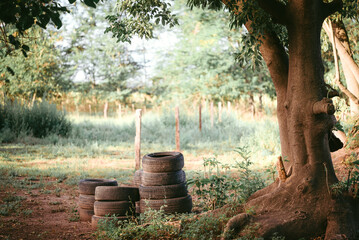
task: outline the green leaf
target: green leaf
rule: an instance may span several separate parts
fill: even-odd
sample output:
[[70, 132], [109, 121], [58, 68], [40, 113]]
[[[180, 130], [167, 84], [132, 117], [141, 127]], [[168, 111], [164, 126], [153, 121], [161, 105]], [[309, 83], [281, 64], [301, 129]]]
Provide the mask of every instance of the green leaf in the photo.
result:
[[30, 50], [29, 46], [28, 46], [24, 44], [23, 46], [22, 44], [22, 49], [26, 51], [29, 51]]
[[72, 4], [77, 1], [75, 0], [68, 0], [70, 4]]
[[96, 8], [96, 3], [95, 5], [94, 0], [84, 0], [84, 2], [87, 6], [91, 7]]
[[15, 73], [11, 67], [7, 66], [6, 68], [9, 73], [13, 76], [15, 75]]

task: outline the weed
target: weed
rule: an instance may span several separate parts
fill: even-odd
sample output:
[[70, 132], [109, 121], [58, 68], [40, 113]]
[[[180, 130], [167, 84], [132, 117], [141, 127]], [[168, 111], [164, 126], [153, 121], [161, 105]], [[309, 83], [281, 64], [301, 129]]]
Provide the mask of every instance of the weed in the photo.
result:
[[25, 197], [13, 195], [7, 195], [3, 200], [4, 204], [0, 204], [0, 215], [4, 216], [8, 216], [12, 213], [17, 213], [20, 209], [21, 205], [21, 201], [25, 200], [27, 198]]
[[31, 216], [33, 212], [33, 210], [29, 209], [24, 209], [26, 210], [22, 210], [22, 212], [21, 212], [23, 216]]
[[77, 206], [72, 206], [70, 212], [70, 214], [68, 220], [71, 222], [78, 222], [80, 218], [77, 208]]
[[[224, 168], [220, 161], [219, 161], [214, 157], [204, 159], [204, 174], [198, 173], [194, 174], [194, 176], [187, 181], [188, 184], [193, 186], [193, 191], [198, 197], [200, 201], [200, 207], [202, 207], [206, 210], [212, 210], [223, 206], [226, 204], [233, 202], [244, 202], [251, 194], [265, 186], [263, 179], [256, 173], [249, 168], [252, 164], [250, 157], [250, 151], [244, 147], [240, 147], [235, 150], [241, 157], [243, 161], [237, 161], [231, 166], [225, 164], [225, 171], [219, 171]], [[236, 177], [228, 173], [231, 168], [235, 171]], [[212, 169], [217, 169], [214, 175]], [[208, 171], [206, 174], [206, 168]]]

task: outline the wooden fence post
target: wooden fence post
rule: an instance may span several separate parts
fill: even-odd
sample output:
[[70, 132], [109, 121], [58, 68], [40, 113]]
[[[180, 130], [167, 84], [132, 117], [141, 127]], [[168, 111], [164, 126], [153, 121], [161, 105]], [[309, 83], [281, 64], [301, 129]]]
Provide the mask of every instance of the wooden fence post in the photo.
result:
[[202, 113], [202, 107], [200, 102], [199, 107], [199, 130], [201, 133], [202, 127], [202, 115], [201, 117]]
[[136, 128], [135, 145], [135, 169], [138, 170], [140, 169], [141, 151], [141, 111], [143, 110], [137, 108], [135, 116]]
[[104, 105], [104, 118], [107, 118], [108, 114], [108, 101], [106, 101]]
[[210, 106], [210, 115], [211, 127], [215, 126], [214, 125], [214, 105], [213, 101], [211, 101]]
[[179, 121], [179, 107], [177, 106], [175, 107], [175, 111], [176, 131], [175, 135], [176, 141], [176, 151], [179, 152], [180, 152], [180, 138]]
[[118, 106], [118, 118], [121, 119], [122, 115], [122, 107], [120, 103]]

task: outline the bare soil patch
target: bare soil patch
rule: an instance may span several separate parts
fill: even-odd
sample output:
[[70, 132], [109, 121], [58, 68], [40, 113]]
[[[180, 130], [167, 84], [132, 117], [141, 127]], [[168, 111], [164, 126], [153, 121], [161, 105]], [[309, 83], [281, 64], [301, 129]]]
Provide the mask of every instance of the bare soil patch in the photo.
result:
[[[77, 187], [72, 187], [62, 183], [57, 183], [53, 185], [51, 184], [44, 188], [30, 189], [20, 189], [11, 187], [0, 192], [0, 204], [12, 204], [15, 202], [8, 199], [12, 196], [17, 196], [21, 198], [16, 208], [9, 212], [9, 216], [0, 216], [0, 239], [77, 239], [95, 239], [90, 223], [84, 222], [79, 222], [79, 218], [77, 210], [78, 194]], [[23, 181], [23, 179], [19, 178], [15, 181]], [[37, 184], [36, 180], [32, 183]], [[47, 179], [49, 181], [56, 179]]]

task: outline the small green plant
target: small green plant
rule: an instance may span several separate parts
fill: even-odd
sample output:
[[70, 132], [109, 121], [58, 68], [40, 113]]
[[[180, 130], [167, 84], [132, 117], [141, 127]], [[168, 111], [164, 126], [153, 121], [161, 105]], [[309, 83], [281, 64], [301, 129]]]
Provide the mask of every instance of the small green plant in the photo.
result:
[[11, 194], [7, 195], [9, 196], [4, 197], [2, 201], [5, 203], [1, 204], [0, 205], [0, 215], [4, 216], [8, 216], [12, 214], [10, 213], [18, 213], [20, 210], [21, 205], [21, 201], [25, 200], [26, 198], [27, 197], [18, 196]]
[[[232, 166], [224, 165], [214, 157], [204, 159], [204, 168], [208, 170], [207, 174], [196, 173], [193, 178], [190, 179], [186, 182], [191, 186], [193, 186], [193, 193], [198, 196], [199, 200], [201, 201], [199, 205], [206, 210], [212, 210], [223, 206], [226, 204], [233, 202], [244, 202], [251, 194], [265, 186], [264, 181], [258, 174], [250, 169], [252, 163], [250, 159], [250, 151], [245, 147], [240, 147], [234, 150], [242, 157], [241, 161], [237, 161]], [[210, 170], [214, 168], [217, 170], [215, 174]], [[228, 170], [232, 168], [233, 174]], [[225, 168], [224, 172], [219, 170]]]
[[78, 211], [76, 206], [72, 206], [70, 212], [70, 214], [68, 220], [71, 222], [78, 222], [80, 218]]

